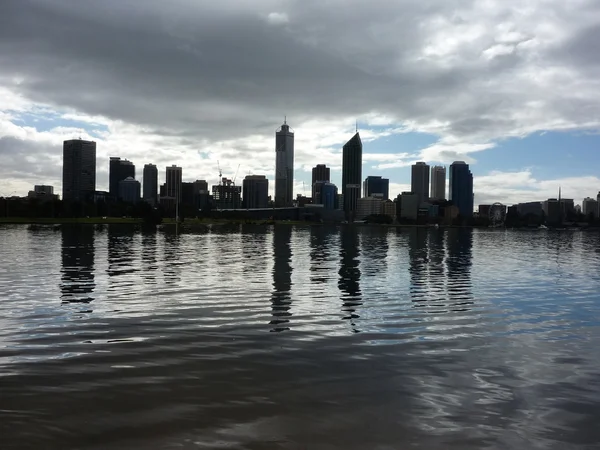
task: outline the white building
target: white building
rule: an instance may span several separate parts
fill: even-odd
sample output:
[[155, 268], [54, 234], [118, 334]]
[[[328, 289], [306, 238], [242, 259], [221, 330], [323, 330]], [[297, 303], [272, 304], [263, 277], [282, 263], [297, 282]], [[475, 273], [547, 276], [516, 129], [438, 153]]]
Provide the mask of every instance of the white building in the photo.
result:
[[370, 215], [377, 215], [381, 213], [382, 198], [378, 197], [370, 196], [372, 197], [365, 197], [358, 199], [357, 204], [357, 208], [356, 219], [361, 220]]

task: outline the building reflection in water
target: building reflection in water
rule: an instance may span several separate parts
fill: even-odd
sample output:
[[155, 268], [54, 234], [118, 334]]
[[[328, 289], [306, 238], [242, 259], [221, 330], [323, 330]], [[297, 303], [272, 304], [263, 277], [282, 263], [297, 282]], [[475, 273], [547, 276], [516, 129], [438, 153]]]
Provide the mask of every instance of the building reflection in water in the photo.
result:
[[95, 288], [94, 265], [94, 235], [95, 231], [94, 227], [89, 225], [71, 226], [62, 225], [61, 230], [61, 236], [62, 240], [61, 249], [61, 282], [60, 286], [62, 303], [89, 303], [95, 299], [91, 296]]
[[291, 279], [292, 271], [291, 261], [292, 257], [291, 243], [292, 227], [283, 225], [275, 225], [273, 228], [273, 289], [271, 298], [272, 306], [272, 319], [270, 323], [274, 327], [270, 330], [276, 332], [289, 330], [289, 323], [291, 315], [291, 292], [292, 283]]
[[112, 224], [109, 225], [107, 234], [108, 238], [108, 247], [107, 251], [108, 265], [107, 272], [110, 277], [121, 275], [136, 271], [133, 261], [132, 247], [135, 231], [135, 229], [129, 225], [124, 226]]
[[177, 284], [180, 280], [180, 272], [178, 267], [180, 264], [180, 251], [181, 235], [176, 225], [175, 227], [165, 227], [162, 232], [164, 237], [163, 246], [164, 259], [163, 272], [164, 280], [165, 284]]
[[[411, 300], [415, 303], [415, 307], [423, 307], [428, 306], [428, 302], [431, 298], [429, 287], [429, 279], [428, 270], [429, 258], [427, 242], [429, 230], [422, 228], [413, 228], [409, 230], [408, 250], [409, 256], [410, 290]], [[443, 285], [443, 280], [439, 280]]]
[[310, 278], [311, 284], [323, 284], [327, 282], [331, 275], [331, 268], [327, 265], [331, 256], [330, 254], [332, 233], [337, 232], [336, 228], [330, 228], [323, 226], [314, 226], [310, 228]]
[[252, 282], [256, 279], [258, 274], [263, 275], [267, 269], [267, 262], [270, 256], [266, 251], [267, 243], [267, 234], [268, 228], [261, 225], [243, 224], [241, 228], [242, 270], [244, 277], [248, 277], [249, 281]]
[[450, 301], [450, 307], [452, 311], [466, 311], [470, 309], [469, 305], [474, 303], [473, 299], [471, 275], [473, 235], [473, 230], [469, 228], [467, 229], [458, 228], [456, 229], [449, 229], [446, 236], [447, 256], [447, 290]]
[[349, 320], [352, 326], [353, 332], [360, 332], [356, 327], [355, 319], [359, 318], [356, 308], [362, 305], [362, 296], [360, 288], [360, 278], [361, 274], [359, 266], [360, 248], [360, 239], [357, 228], [353, 226], [343, 226], [340, 231], [340, 259], [339, 280], [338, 285], [341, 295], [341, 299], [343, 303], [342, 308], [345, 320]]
[[156, 227], [151, 227], [142, 229], [142, 243], [141, 257], [142, 267], [141, 276], [144, 281], [149, 284], [156, 284], [156, 272], [158, 267], [157, 260], [157, 231]]

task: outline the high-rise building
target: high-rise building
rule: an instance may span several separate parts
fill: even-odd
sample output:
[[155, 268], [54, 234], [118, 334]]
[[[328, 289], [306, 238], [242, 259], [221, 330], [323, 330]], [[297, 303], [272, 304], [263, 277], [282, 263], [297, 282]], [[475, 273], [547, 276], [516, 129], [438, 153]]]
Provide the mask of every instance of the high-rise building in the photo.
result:
[[429, 188], [430, 166], [423, 162], [418, 162], [412, 166], [411, 171], [411, 192], [417, 195], [418, 199], [419, 205], [429, 200]]
[[242, 186], [236, 186], [232, 180], [223, 177], [222, 182], [218, 185], [212, 185], [212, 194], [216, 208], [220, 210], [225, 209], [239, 209], [241, 206], [241, 196]]
[[473, 177], [468, 165], [463, 161], [455, 161], [450, 165], [449, 182], [449, 198], [458, 209], [460, 214], [463, 218], [472, 217], [474, 204], [473, 183]]
[[275, 202], [276, 206], [281, 207], [292, 206], [293, 200], [294, 164], [294, 134], [284, 119], [284, 123], [276, 132], [276, 163], [275, 186]]
[[190, 182], [181, 182], [181, 204], [184, 204], [190, 206], [194, 205], [194, 183]]
[[357, 207], [357, 202], [361, 195], [362, 167], [362, 143], [358, 132], [343, 146], [342, 177], [342, 192], [344, 204], [344, 210], [348, 218], [353, 217]]
[[137, 203], [140, 199], [140, 195], [141, 187], [139, 181], [138, 181], [131, 177], [129, 177], [119, 182], [119, 189], [118, 196], [122, 201], [130, 203]]
[[152, 164], [145, 164], [143, 171], [143, 199], [147, 202], [152, 205], [156, 205], [158, 200], [158, 170], [156, 165]]
[[586, 216], [598, 217], [598, 201], [595, 199], [588, 197], [582, 201], [582, 213]]
[[416, 220], [418, 216], [419, 207], [420, 205], [419, 201], [419, 197], [417, 194], [410, 192], [402, 192], [397, 198], [398, 203], [400, 211], [399, 215], [401, 219]]
[[64, 141], [63, 146], [63, 176], [62, 185], [63, 193], [62, 197], [64, 201], [85, 201], [93, 199], [94, 194], [96, 187], [96, 142], [78, 139]]
[[363, 184], [363, 191], [364, 197], [369, 197], [375, 194], [381, 194], [383, 200], [389, 200], [389, 179], [382, 178], [381, 176], [368, 176], [365, 180]]
[[323, 164], [319, 164], [312, 168], [312, 193], [313, 203], [315, 203], [315, 184], [318, 182], [330, 182], [330, 168]]
[[440, 201], [446, 199], [446, 168], [443, 166], [433, 166], [431, 169], [431, 186], [430, 199]]
[[182, 168], [174, 165], [166, 167], [166, 197], [169, 197], [177, 199], [176, 201], [181, 202], [182, 176]]
[[243, 192], [242, 207], [247, 209], [260, 208], [267, 208], [268, 204], [268, 179], [263, 175], [247, 175], [243, 181]]
[[111, 157], [109, 163], [109, 194], [115, 199], [119, 198], [119, 182], [129, 177], [135, 179], [135, 167], [133, 163], [125, 159], [121, 159], [120, 157]]
[[312, 204], [319, 204], [323, 205], [324, 209], [330, 210], [337, 209], [338, 201], [338, 189], [336, 185], [326, 181], [317, 181], [313, 187], [313, 193]]
[[381, 206], [383, 201], [381, 197], [376, 197], [372, 196], [370, 197], [363, 197], [357, 200], [356, 218], [360, 220], [365, 218], [371, 215], [379, 215], [381, 212]]

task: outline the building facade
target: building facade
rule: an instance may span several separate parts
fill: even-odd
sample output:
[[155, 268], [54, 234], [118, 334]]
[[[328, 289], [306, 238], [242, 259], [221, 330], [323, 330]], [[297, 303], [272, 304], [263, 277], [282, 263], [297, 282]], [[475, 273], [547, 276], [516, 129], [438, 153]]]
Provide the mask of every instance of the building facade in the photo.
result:
[[443, 166], [433, 166], [431, 169], [431, 186], [430, 199], [440, 201], [446, 199], [446, 168]]
[[145, 164], [143, 171], [143, 198], [145, 201], [153, 206], [157, 204], [159, 195], [158, 188], [158, 169], [156, 165], [152, 164]]
[[249, 175], [244, 178], [243, 183], [242, 204], [242, 208], [248, 209], [261, 208], [268, 208], [268, 192], [269, 188], [268, 183], [268, 179], [263, 175]]
[[363, 184], [363, 193], [364, 197], [369, 197], [375, 194], [380, 194], [384, 200], [389, 200], [389, 179], [382, 178], [381, 176], [368, 176], [365, 180]]
[[474, 196], [473, 189], [473, 177], [468, 164], [462, 161], [456, 161], [450, 165], [449, 184], [449, 198], [458, 209], [461, 216], [465, 218], [473, 217]]
[[293, 202], [294, 163], [294, 133], [287, 124], [285, 120], [284, 123], [276, 132], [276, 162], [275, 185], [275, 203], [277, 207], [283, 207], [292, 206]]
[[62, 197], [64, 201], [85, 201], [92, 200], [96, 189], [96, 142], [77, 139], [64, 141], [63, 146], [63, 174], [62, 178], [63, 190]]
[[325, 209], [339, 209], [339, 200], [338, 189], [336, 185], [332, 183], [325, 181], [317, 181], [313, 187], [313, 204], [319, 204], [323, 205]]
[[402, 192], [398, 197], [397, 201], [400, 207], [400, 218], [413, 221], [417, 219], [418, 215], [419, 205], [419, 201], [420, 197], [416, 193], [410, 192]]
[[383, 201], [381, 197], [364, 197], [357, 200], [356, 219], [361, 220], [371, 215], [379, 215], [381, 212], [382, 203]]
[[582, 212], [586, 217], [591, 215], [592, 217], [597, 218], [598, 216], [598, 201], [595, 199], [588, 197], [582, 201]]
[[177, 202], [181, 202], [182, 186], [182, 168], [175, 165], [173, 165], [166, 168], [166, 181], [165, 185], [166, 189], [166, 197], [175, 198]]
[[342, 192], [344, 204], [344, 210], [348, 218], [351, 219], [356, 211], [358, 200], [361, 196], [362, 168], [362, 144], [359, 133], [357, 131], [354, 136], [343, 146], [342, 175]]
[[430, 166], [423, 162], [418, 162], [411, 167], [411, 192], [418, 196], [419, 205], [429, 200], [429, 196]]
[[315, 184], [318, 182], [330, 182], [330, 168], [323, 164], [318, 164], [317, 166], [313, 167], [312, 172], [312, 193], [313, 203], [318, 204], [315, 200]]
[[115, 199], [119, 199], [119, 191], [120, 181], [124, 180], [127, 178], [131, 178], [135, 179], [135, 167], [133, 163], [125, 159], [121, 159], [120, 157], [110, 157], [109, 164], [109, 194]]
[[229, 179], [223, 177], [221, 184], [212, 186], [212, 194], [215, 205], [218, 210], [229, 209], [239, 209], [241, 206], [241, 196], [242, 186], [237, 186]]
[[139, 182], [132, 177], [129, 177], [124, 180], [119, 181], [119, 185], [118, 196], [122, 201], [135, 204], [140, 200], [141, 186]]
[[517, 213], [521, 216], [526, 216], [531, 215], [539, 217], [543, 215], [543, 210], [541, 202], [527, 202], [523, 203], [516, 204], [517, 209]]
[[388, 199], [389, 200], [384, 200], [381, 204], [381, 210], [380, 214], [391, 217], [394, 221], [396, 217], [396, 204], [392, 201]]

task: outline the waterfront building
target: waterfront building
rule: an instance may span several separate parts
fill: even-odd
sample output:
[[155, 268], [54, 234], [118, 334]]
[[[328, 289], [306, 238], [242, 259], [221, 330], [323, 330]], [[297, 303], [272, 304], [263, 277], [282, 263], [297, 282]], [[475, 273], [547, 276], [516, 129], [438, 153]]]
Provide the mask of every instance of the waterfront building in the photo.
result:
[[312, 182], [311, 186], [312, 192], [313, 203], [317, 204], [318, 203], [315, 199], [315, 186], [317, 182], [330, 182], [330, 168], [323, 164], [319, 164], [312, 168]]
[[396, 204], [391, 200], [387, 199], [381, 202], [381, 210], [380, 214], [388, 216], [395, 220], [396, 216]]
[[166, 197], [175, 198], [177, 202], [181, 203], [182, 177], [182, 168], [175, 165], [166, 167]]
[[588, 197], [583, 200], [582, 205], [582, 213], [587, 217], [591, 215], [592, 217], [597, 218], [598, 216], [598, 204], [599, 206], [598, 200]]
[[362, 144], [358, 130], [353, 137], [343, 146], [342, 171], [342, 192], [344, 204], [344, 210], [348, 219], [352, 219], [356, 211], [358, 200], [361, 196], [362, 168]]
[[156, 165], [152, 164], [145, 164], [143, 171], [143, 199], [148, 203], [152, 205], [156, 205], [158, 200], [158, 169]]
[[383, 201], [381, 197], [372, 196], [370, 197], [365, 197], [358, 199], [357, 203], [356, 212], [356, 219], [361, 220], [370, 215], [377, 215], [381, 213], [381, 205]]
[[82, 201], [93, 200], [94, 195], [96, 188], [96, 142], [78, 139], [64, 141], [63, 146], [63, 164], [62, 185], [63, 193], [62, 197], [64, 201]]
[[242, 186], [237, 186], [229, 179], [223, 177], [222, 182], [218, 185], [212, 185], [212, 192], [213, 198], [216, 208], [220, 210], [225, 209], [239, 209], [241, 206], [241, 196]]
[[125, 202], [136, 204], [140, 200], [141, 186], [139, 182], [132, 177], [127, 177], [126, 179], [119, 181], [118, 198]]
[[416, 220], [418, 216], [419, 204], [420, 196], [412, 192], [402, 192], [397, 198], [397, 202], [400, 207], [400, 213], [399, 215], [401, 219]]
[[418, 162], [411, 166], [411, 191], [418, 196], [419, 206], [423, 203], [428, 201], [429, 197], [429, 188], [430, 166], [423, 162]]
[[456, 161], [450, 165], [449, 184], [449, 198], [458, 209], [460, 215], [464, 218], [472, 217], [473, 213], [474, 196], [473, 189], [473, 177], [468, 164], [462, 161]]
[[121, 159], [120, 157], [110, 157], [109, 164], [109, 192], [113, 199], [119, 199], [119, 191], [120, 181], [124, 180], [127, 178], [131, 178], [135, 179], [135, 167], [133, 163], [125, 159]]
[[268, 208], [268, 192], [269, 186], [268, 179], [263, 175], [247, 175], [243, 181], [243, 186], [242, 207], [247, 209], [260, 208]]
[[541, 202], [527, 202], [523, 203], [516, 204], [517, 213], [521, 216], [527, 216], [529, 215], [538, 216], [538, 217], [543, 215], [543, 210]]
[[292, 206], [293, 202], [294, 161], [294, 133], [287, 124], [286, 119], [283, 124], [276, 132], [275, 146], [276, 148], [276, 162], [275, 185], [275, 203], [277, 207], [283, 207]]
[[431, 169], [431, 186], [430, 199], [439, 201], [445, 200], [446, 196], [446, 168], [443, 166], [433, 166]]
[[375, 194], [380, 194], [384, 200], [389, 200], [389, 179], [382, 178], [381, 176], [368, 176], [363, 183], [363, 193], [364, 197], [369, 197]]

